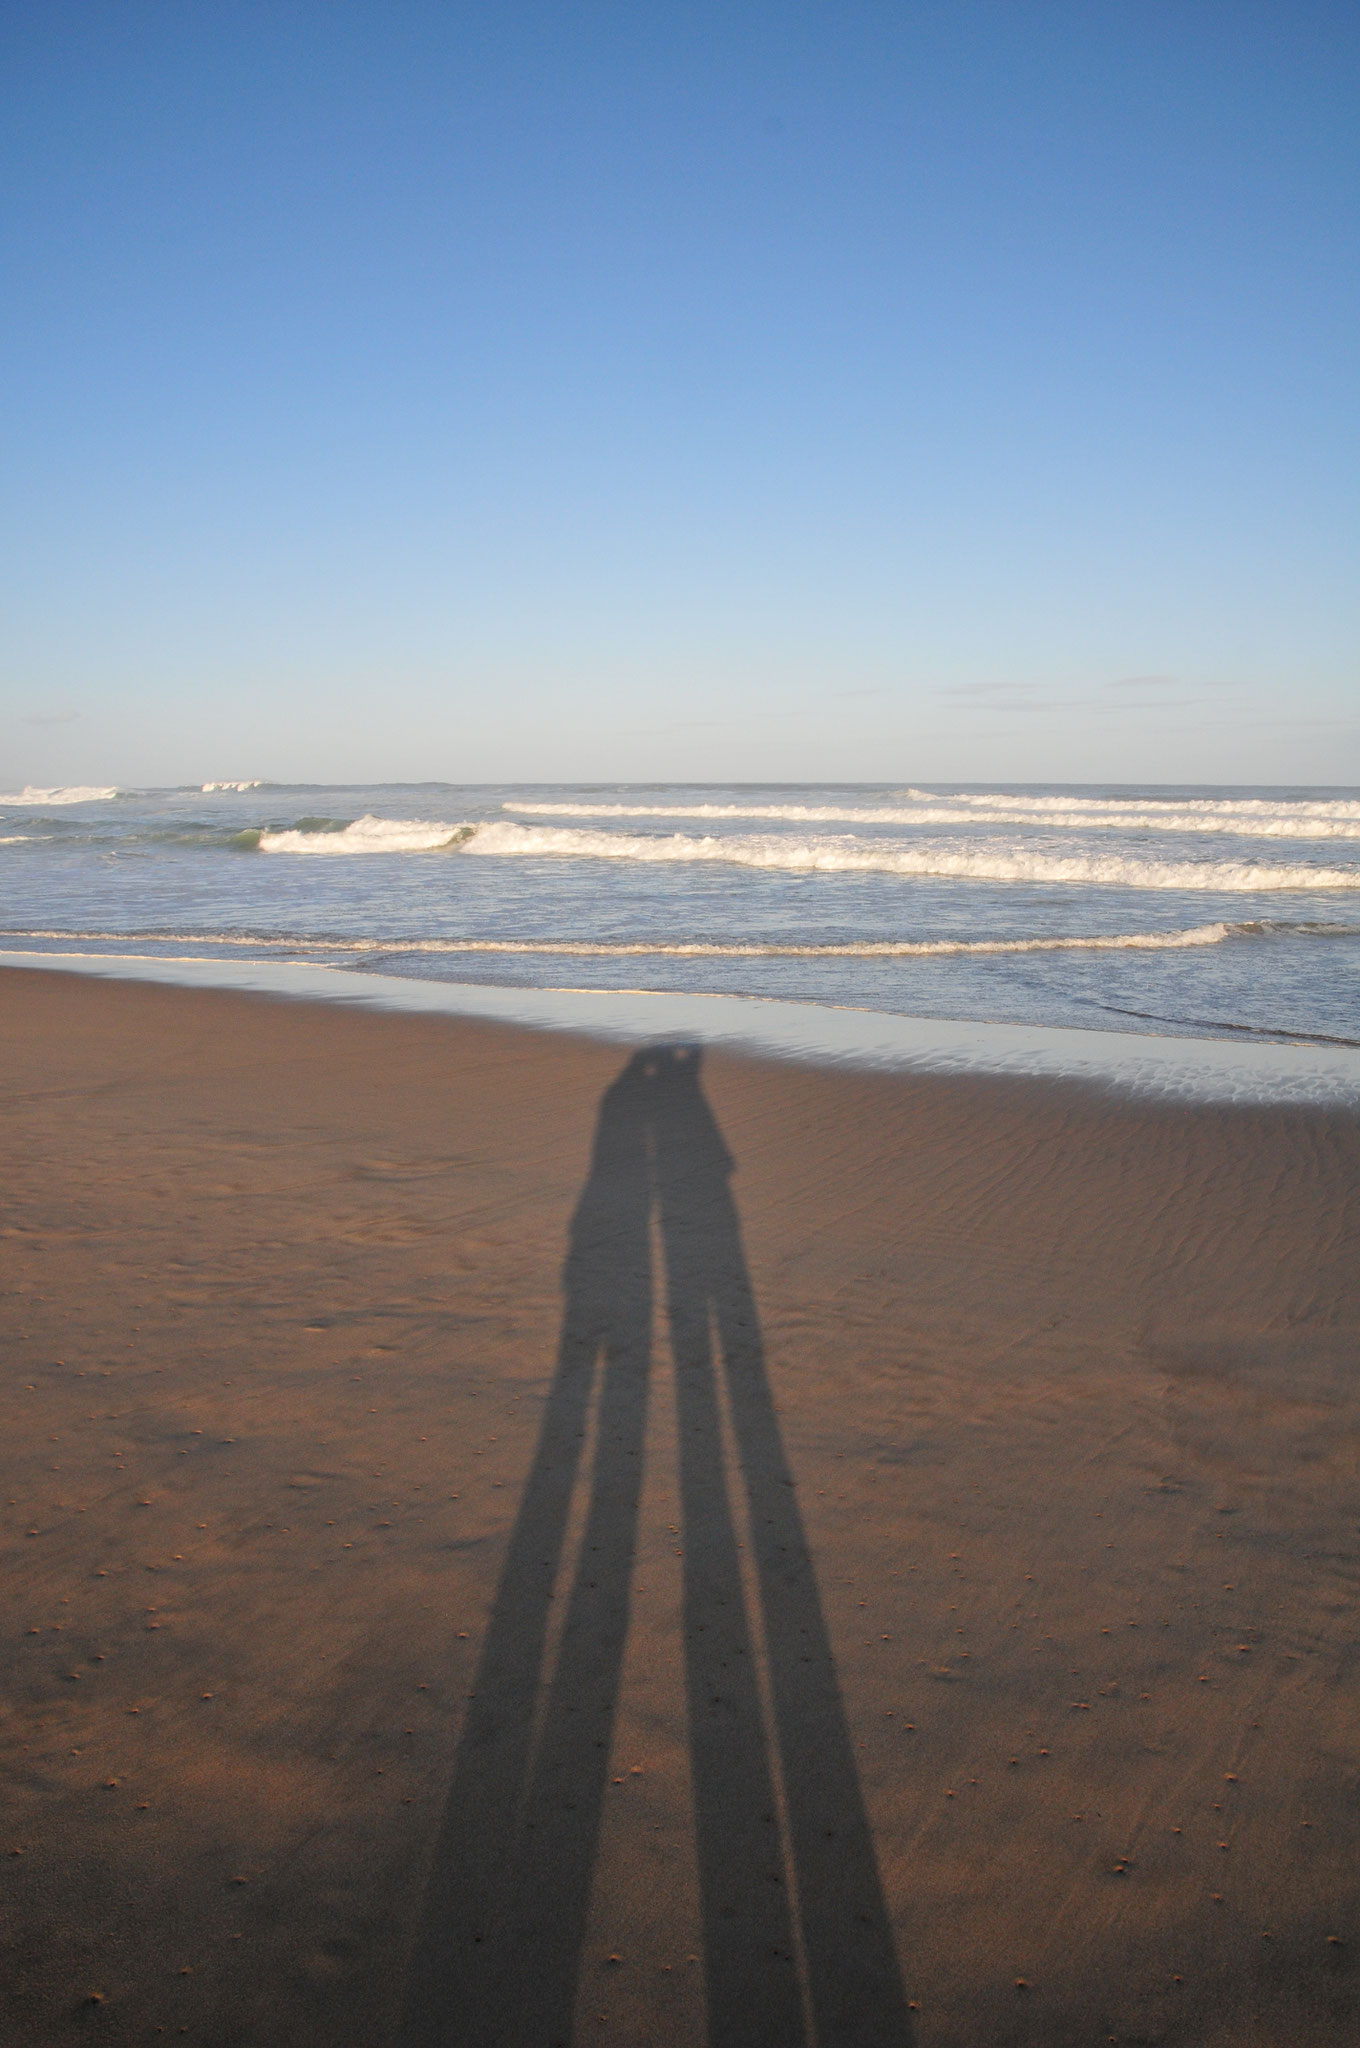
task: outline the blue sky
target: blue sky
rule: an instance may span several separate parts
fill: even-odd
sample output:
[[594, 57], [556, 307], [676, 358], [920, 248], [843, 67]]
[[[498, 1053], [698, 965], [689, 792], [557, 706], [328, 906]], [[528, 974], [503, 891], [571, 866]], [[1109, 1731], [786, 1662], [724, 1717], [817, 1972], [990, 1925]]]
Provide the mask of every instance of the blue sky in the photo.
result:
[[1360, 782], [1356, 239], [1360, 23], [1351, 5], [1102, 4], [444, 5], [7, 2], [3, 25], [0, 603], [0, 782], [292, 779], [802, 778]]

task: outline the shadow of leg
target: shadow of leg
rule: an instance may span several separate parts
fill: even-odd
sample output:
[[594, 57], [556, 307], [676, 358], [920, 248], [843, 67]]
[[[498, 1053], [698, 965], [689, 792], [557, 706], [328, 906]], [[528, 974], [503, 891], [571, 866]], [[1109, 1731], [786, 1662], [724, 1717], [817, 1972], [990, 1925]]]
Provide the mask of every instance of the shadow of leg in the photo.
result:
[[777, 1806], [724, 1463], [707, 1302], [681, 1248], [667, 1239], [667, 1278], [676, 1379], [684, 1556], [684, 1621], [689, 1723], [711, 2048], [796, 2048], [805, 2036]]
[[731, 1414], [750, 1501], [776, 1726], [799, 1894], [801, 1929], [818, 2048], [908, 2048], [912, 2031], [876, 1858], [816, 1579], [770, 1390], [744, 1262], [716, 1281], [715, 1296]]
[[500, 2028], [495, 2040], [509, 2048], [553, 2048], [570, 2040], [628, 1628], [648, 1396], [647, 1357], [638, 1347], [617, 1347], [606, 1359], [591, 1498], [579, 1562], [522, 1820], [512, 1891], [516, 1903], [513, 1945], [498, 2001]]
[[[555, 1378], [488, 1627], [429, 1880], [421, 1931], [409, 1970], [400, 2040], [404, 2048], [544, 2048], [568, 2040], [624, 1640], [636, 1529], [652, 1325], [646, 1077], [635, 1060], [605, 1095], [599, 1115], [590, 1175], [573, 1219], [565, 1279], [567, 1299]], [[591, 1500], [582, 1552], [538, 1741], [536, 1716], [545, 1683], [548, 1627], [600, 1362], [604, 1362]]]
[[[654, 1160], [683, 1423], [682, 1459], [696, 1468], [686, 1493], [687, 1548], [708, 1528], [705, 1544], [730, 1542], [731, 1517], [723, 1478], [710, 1330], [715, 1324], [738, 1459], [749, 1502], [778, 1750], [784, 1790], [813, 2037], [820, 2048], [910, 2048], [911, 2025], [823, 1611], [771, 1392], [756, 1308], [728, 1182], [732, 1163], [699, 1086], [698, 1055], [674, 1062], [654, 1116]], [[715, 1791], [706, 1858], [722, 1869], [741, 1867], [740, 1829], [759, 1841], [759, 1816], [727, 1781], [734, 1767], [763, 1788], [774, 1776], [754, 1738], [712, 1757], [700, 1745], [713, 1740], [692, 1700], [696, 1779], [711, 1779]], [[802, 2040], [802, 2024], [765, 2033], [749, 2018], [713, 2041]], [[687, 1648], [728, 1582], [718, 1565], [712, 1584], [697, 1588]], [[712, 1651], [693, 1652], [691, 1691], [711, 1678]], [[710, 1940], [724, 1940], [722, 1928], [707, 1928]]]

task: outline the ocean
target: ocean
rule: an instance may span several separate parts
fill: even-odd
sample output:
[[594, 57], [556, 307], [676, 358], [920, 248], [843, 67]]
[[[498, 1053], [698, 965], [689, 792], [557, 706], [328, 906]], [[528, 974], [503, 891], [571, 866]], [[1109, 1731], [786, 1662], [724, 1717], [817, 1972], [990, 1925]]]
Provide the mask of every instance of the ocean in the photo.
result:
[[498, 986], [745, 995], [919, 1017], [1198, 1037], [1360, 1045], [1360, 789], [1022, 785], [299, 785], [215, 782], [202, 787], [28, 789], [0, 795], [0, 949], [39, 955], [131, 956], [164, 962], [295, 961], [401, 978]]

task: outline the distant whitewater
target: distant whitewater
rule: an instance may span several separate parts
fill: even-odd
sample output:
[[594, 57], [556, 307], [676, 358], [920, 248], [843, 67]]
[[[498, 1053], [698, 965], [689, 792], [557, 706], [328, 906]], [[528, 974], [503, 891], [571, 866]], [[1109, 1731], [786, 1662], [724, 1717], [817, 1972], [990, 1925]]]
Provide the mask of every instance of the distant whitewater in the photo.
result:
[[6, 808], [62, 807], [93, 802], [104, 802], [115, 798], [119, 793], [116, 787], [79, 785], [50, 787], [38, 787], [29, 785], [20, 791], [0, 794], [0, 811]]
[[918, 1015], [1352, 1042], [1360, 1038], [1360, 792], [1352, 790], [886, 786], [485, 788], [438, 784], [296, 788], [243, 779], [140, 792], [107, 786], [31, 787], [0, 797], [0, 874], [4, 875], [5, 943], [40, 951], [137, 952], [150, 957], [295, 958], [425, 978], [770, 995]]

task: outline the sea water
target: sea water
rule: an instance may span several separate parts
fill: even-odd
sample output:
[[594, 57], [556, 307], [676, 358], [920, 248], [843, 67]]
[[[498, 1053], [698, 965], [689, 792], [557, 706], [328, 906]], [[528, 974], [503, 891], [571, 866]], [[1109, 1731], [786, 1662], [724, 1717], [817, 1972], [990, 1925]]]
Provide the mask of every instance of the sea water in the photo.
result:
[[930, 785], [401, 785], [341, 786], [216, 783], [187, 789], [14, 789], [0, 796], [0, 949], [180, 961], [298, 962], [386, 976], [531, 989], [647, 990], [764, 997], [909, 1016], [1196, 1036], [1360, 1044], [1360, 790], [1320, 788]]

